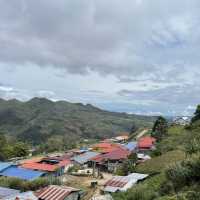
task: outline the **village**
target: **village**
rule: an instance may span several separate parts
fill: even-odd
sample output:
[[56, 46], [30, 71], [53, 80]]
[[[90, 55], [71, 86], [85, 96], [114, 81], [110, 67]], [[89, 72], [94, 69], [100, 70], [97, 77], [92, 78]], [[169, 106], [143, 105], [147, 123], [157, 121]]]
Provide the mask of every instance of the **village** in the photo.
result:
[[131, 167], [134, 169], [134, 166], [151, 159], [150, 153], [155, 149], [155, 145], [156, 139], [149, 135], [149, 129], [142, 129], [135, 138], [130, 138], [128, 133], [122, 133], [116, 137], [108, 138], [98, 142], [98, 143], [63, 152], [54, 153], [43, 156], [31, 156], [28, 158], [10, 162], [0, 162], [0, 177], [12, 177], [26, 181], [36, 180], [42, 177], [44, 177], [53, 182], [54, 179], [59, 179], [60, 184], [56, 185], [54, 184], [46, 186], [35, 191], [30, 191], [22, 192], [22, 191], [10, 188], [0, 187], [0, 199], [5, 200], [63, 200], [112, 200], [112, 196], [110, 194], [121, 191], [125, 191], [132, 187], [136, 184], [148, 178], [149, 174], [144, 174], [136, 173], [132, 170], [123, 175], [119, 175], [119, 170], [125, 161], [130, 162]]

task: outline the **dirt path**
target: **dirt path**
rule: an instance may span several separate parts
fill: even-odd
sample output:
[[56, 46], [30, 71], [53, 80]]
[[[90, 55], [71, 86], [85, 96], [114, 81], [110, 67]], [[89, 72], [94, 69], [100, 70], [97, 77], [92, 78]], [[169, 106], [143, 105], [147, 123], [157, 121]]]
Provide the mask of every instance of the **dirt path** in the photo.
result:
[[136, 137], [137, 140], [146, 134], [149, 130], [147, 129], [145, 129], [139, 133]]

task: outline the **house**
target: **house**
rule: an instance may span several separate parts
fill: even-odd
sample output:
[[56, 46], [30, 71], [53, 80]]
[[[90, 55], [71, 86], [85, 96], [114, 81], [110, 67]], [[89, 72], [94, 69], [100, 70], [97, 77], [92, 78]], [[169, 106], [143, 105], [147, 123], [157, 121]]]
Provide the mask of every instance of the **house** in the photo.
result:
[[97, 151], [101, 153], [108, 153], [114, 150], [120, 146], [122, 145], [114, 143], [103, 142], [101, 143], [96, 144], [93, 146], [93, 150]]
[[116, 148], [112, 151], [108, 153], [105, 154], [101, 154], [91, 159], [92, 163], [93, 161], [93, 166], [98, 168], [99, 170], [104, 171], [115, 172], [117, 168], [123, 161], [127, 159], [127, 158], [130, 154], [130, 152], [126, 149], [123, 147], [120, 147]]
[[5, 198], [1, 199], [4, 200], [38, 200], [38, 199], [34, 193], [35, 192], [29, 191], [28, 192], [24, 192], [19, 194], [10, 195]]
[[178, 117], [174, 118], [172, 124], [184, 126], [189, 125], [191, 121], [191, 117], [185, 116], [180, 116], [182, 117]]
[[78, 189], [72, 188], [73, 187], [61, 186], [51, 185], [37, 192], [36, 196], [37, 196], [39, 200], [80, 200], [80, 199], [82, 195], [82, 191]]
[[11, 195], [17, 195], [21, 192], [18, 190], [12, 189], [4, 187], [0, 187], [0, 199], [5, 199], [5, 200]]
[[125, 148], [127, 149], [131, 152], [136, 152], [138, 149], [138, 143], [135, 141], [131, 141], [133, 142], [130, 142], [124, 145]]
[[36, 159], [28, 160], [21, 164], [21, 167], [26, 169], [30, 169], [34, 170], [43, 171], [47, 173], [49, 174], [47, 175], [58, 176], [59, 176], [65, 173], [72, 165], [71, 161], [68, 159], [66, 159], [58, 157], [44, 157], [46, 158], [42, 158]]
[[45, 172], [40, 171], [36, 171], [22, 168], [15, 166], [9, 166], [11, 167], [7, 168], [0, 173], [0, 176], [9, 177], [14, 177], [20, 179], [29, 181], [30, 180], [34, 180], [45, 175]]
[[120, 142], [126, 142], [129, 138], [128, 133], [126, 134], [120, 135], [116, 137], [115, 136], [115, 141]]
[[14, 164], [13, 163], [7, 162], [0, 162], [0, 172], [1, 172], [10, 167]]
[[156, 147], [155, 146], [156, 139], [150, 136], [143, 136], [145, 137], [141, 137], [138, 142], [138, 147], [140, 151], [152, 150]]
[[142, 153], [138, 153], [137, 155], [138, 161], [138, 163], [141, 163], [151, 159], [152, 158], [148, 155]]
[[103, 191], [105, 192], [112, 193], [120, 191], [126, 191], [134, 185], [140, 181], [143, 180], [149, 176], [146, 174], [133, 173], [127, 176], [115, 176], [111, 179], [105, 183]]
[[91, 159], [101, 154], [97, 152], [87, 151], [89, 152], [86, 152], [78, 156], [73, 157], [72, 159], [74, 162], [75, 163], [81, 165], [87, 164]]

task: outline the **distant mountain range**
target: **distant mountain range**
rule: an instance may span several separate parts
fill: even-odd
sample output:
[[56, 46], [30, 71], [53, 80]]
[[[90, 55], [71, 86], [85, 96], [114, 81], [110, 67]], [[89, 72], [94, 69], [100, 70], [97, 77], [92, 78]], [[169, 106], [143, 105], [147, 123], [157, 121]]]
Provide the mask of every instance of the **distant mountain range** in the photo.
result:
[[13, 137], [35, 144], [40, 144], [46, 141], [50, 136], [59, 135], [74, 138], [100, 138], [109, 137], [125, 131], [130, 131], [132, 126], [141, 127], [151, 127], [156, 117], [142, 116], [123, 113], [111, 112], [100, 109], [89, 104], [85, 105], [78, 103], [71, 103], [64, 101], [60, 101], [54, 102], [44, 98], [34, 98], [29, 101], [22, 102], [15, 99], [6, 101], [7, 100], [0, 99], [0, 132]]

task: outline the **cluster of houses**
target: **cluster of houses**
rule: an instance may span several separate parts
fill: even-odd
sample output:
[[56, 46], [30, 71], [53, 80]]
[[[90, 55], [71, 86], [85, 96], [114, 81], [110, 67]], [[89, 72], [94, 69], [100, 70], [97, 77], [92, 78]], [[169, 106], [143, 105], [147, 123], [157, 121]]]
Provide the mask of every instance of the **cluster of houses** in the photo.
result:
[[[100, 178], [103, 172], [112, 173], [116, 172], [117, 168], [133, 153], [136, 153], [138, 158], [138, 162], [143, 162], [151, 158], [148, 154], [148, 152], [154, 149], [156, 140], [150, 136], [141, 137], [138, 141], [132, 141], [128, 142], [128, 136], [123, 136], [123, 135], [110, 140], [105, 140], [86, 148], [74, 149], [67, 152], [61, 155], [56, 155], [38, 158], [33, 158], [28, 160], [24, 160], [17, 164], [12, 163], [0, 162], [0, 176], [7, 177], [13, 177], [27, 181], [31, 181], [41, 177], [61, 177], [69, 172], [67, 172], [75, 166], [78, 166], [79, 170], [74, 171], [70, 171], [70, 174], [78, 176], [92, 176], [96, 178]], [[79, 200], [81, 196], [81, 190], [69, 187], [51, 185], [36, 192], [30, 192], [20, 193], [19, 191], [6, 188], [0, 188], [0, 199], [20, 200], [24, 199], [35, 200], [35, 199], [42, 200], [66, 200], [70, 199], [75, 200]], [[134, 173], [127, 176], [113, 176], [111, 180], [107, 181], [102, 191], [110, 193], [120, 191], [125, 191], [139, 181], [144, 179], [149, 175], [145, 174], [140, 174]]]

